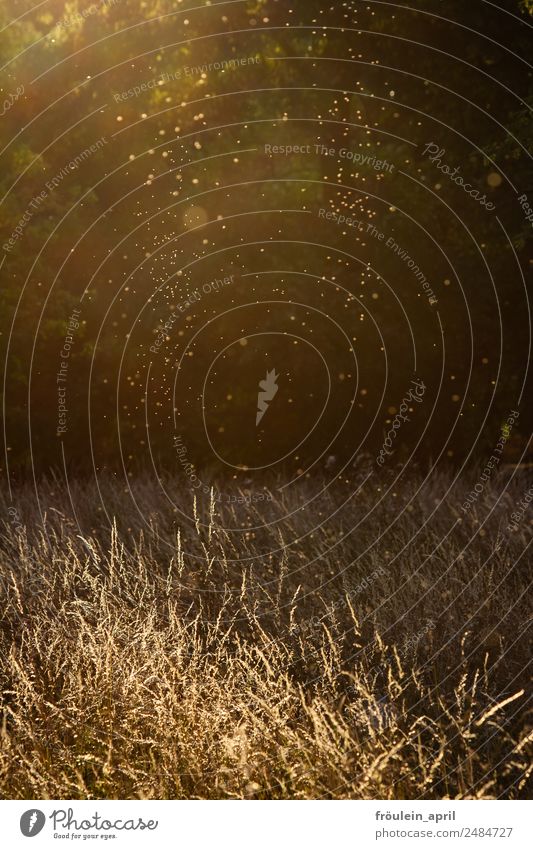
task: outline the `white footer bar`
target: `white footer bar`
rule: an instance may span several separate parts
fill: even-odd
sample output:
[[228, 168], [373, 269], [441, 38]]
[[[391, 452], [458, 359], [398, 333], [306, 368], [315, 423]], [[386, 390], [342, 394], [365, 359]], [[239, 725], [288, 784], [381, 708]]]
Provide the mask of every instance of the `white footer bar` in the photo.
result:
[[0, 801], [0, 844], [6, 847], [43, 847], [67, 845], [134, 847], [182, 847], [200, 849], [326, 849], [340, 845], [344, 849], [366, 849], [371, 846], [434, 849], [448, 847], [474, 849], [491, 846], [503, 849], [532, 847], [532, 803], [525, 801], [425, 801], [419, 802], [327, 801], [48, 801]]

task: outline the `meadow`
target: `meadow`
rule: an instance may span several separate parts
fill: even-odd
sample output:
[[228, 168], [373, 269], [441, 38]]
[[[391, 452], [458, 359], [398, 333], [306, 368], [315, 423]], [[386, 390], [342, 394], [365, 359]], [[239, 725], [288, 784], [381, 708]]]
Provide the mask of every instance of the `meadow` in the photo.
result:
[[310, 492], [272, 493], [272, 500], [194, 504], [182, 481], [164, 481], [175, 506], [146, 478], [133, 479], [130, 490], [109, 477], [97, 486], [79, 481], [67, 492], [58, 478], [39, 483], [39, 507], [31, 485], [20, 485], [0, 506], [4, 518], [0, 548], [0, 793], [3, 799], [459, 799], [526, 798], [531, 774], [532, 727], [528, 693], [530, 655], [528, 602], [530, 516], [509, 531], [509, 516], [530, 484], [522, 472], [502, 484], [502, 472], [465, 514], [460, 507], [477, 478], [465, 476], [450, 490], [451, 472], [434, 472], [425, 483], [415, 473], [395, 489], [392, 473], [387, 497], [376, 504], [376, 491], [364, 487], [341, 508], [342, 483], [302, 507]]

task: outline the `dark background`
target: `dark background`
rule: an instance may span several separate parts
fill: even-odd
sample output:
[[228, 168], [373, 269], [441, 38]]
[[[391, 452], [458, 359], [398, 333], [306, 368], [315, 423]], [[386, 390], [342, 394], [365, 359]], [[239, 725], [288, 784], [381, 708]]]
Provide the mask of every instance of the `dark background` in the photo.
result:
[[[325, 3], [308, 0], [219, 3], [187, 13], [187, 4], [126, 0], [83, 16], [90, 4], [78, 4], [78, 21], [53, 29], [76, 5], [53, 1], [31, 12], [32, 3], [7, 0], [0, 8], [0, 26], [19, 18], [1, 37], [3, 97], [23, 83], [25, 92], [0, 119], [0, 245], [6, 242], [35, 195], [76, 156], [104, 136], [108, 143], [64, 178], [31, 219], [1, 268], [0, 311], [6, 446], [2, 467], [18, 477], [33, 467], [39, 475], [66, 462], [71, 470], [177, 468], [173, 438], [181, 433], [190, 461], [207, 476], [266, 466], [291, 476], [332, 454], [338, 462], [377, 451], [414, 376], [427, 385], [424, 399], [397, 437], [395, 461], [477, 462], [495, 447], [511, 410], [521, 410], [505, 451], [510, 462], [523, 458], [532, 424], [527, 391], [530, 315], [527, 294], [532, 230], [516, 198], [525, 191], [533, 201], [530, 108], [532, 104], [530, 3], [420, 2], [413, 11], [387, 3]], [[403, 248], [426, 275], [439, 303], [433, 306], [405, 263], [367, 234], [318, 218], [322, 207], [371, 223]], [[370, 154], [395, 165], [392, 173], [313, 153], [267, 156], [264, 145], [320, 145]], [[69, 358], [67, 432], [59, 439], [56, 375], [72, 309], [82, 310]], [[445, 149], [445, 161], [497, 206], [491, 213], [442, 175], [422, 152], [430, 141]], [[162, 327], [192, 291], [232, 274], [235, 283], [202, 297], [174, 320], [156, 354], [150, 351]], [[272, 367], [279, 373], [279, 391], [260, 427], [255, 427], [258, 383]], [[184, 67], [258, 55], [260, 63], [186, 76]], [[114, 95], [180, 69], [181, 76], [118, 103]]]

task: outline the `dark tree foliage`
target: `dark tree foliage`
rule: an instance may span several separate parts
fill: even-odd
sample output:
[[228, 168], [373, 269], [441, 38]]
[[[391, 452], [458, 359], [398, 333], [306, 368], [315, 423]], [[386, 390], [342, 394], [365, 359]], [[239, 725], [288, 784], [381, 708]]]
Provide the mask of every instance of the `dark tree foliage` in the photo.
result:
[[[1, 241], [4, 246], [25, 214], [29, 217], [1, 267], [0, 337], [5, 364], [6, 446], [13, 470], [34, 462], [41, 470], [63, 464], [63, 448], [72, 468], [175, 463], [174, 432], [184, 433], [191, 460], [200, 467], [216, 463], [202, 426], [218, 435], [224, 462], [266, 464], [283, 455], [292, 471], [325, 452], [341, 457], [379, 449], [387, 423], [416, 374], [427, 384], [424, 411], [403, 433], [397, 458], [415, 449], [419, 461], [472, 459], [495, 443], [510, 411], [520, 406], [521, 419], [510, 446], [519, 455], [532, 425], [524, 387], [528, 375], [529, 307], [526, 293], [531, 228], [517, 199], [523, 192], [533, 198], [529, 3], [432, 0], [411, 4], [263, 0], [205, 4], [129, 0], [92, 4], [51, 2], [44, 5], [4, 0], [0, 9], [3, 96], [25, 89], [0, 119]], [[255, 428], [238, 427], [257, 392], [257, 358], [268, 368], [286, 369], [291, 390], [270, 411], [275, 440], [258, 442]], [[70, 316], [80, 310], [68, 361], [68, 428], [58, 440], [58, 373]], [[431, 142], [495, 208], [491, 211], [463, 191], [423, 151]], [[385, 243], [391, 238], [428, 280], [436, 300], [433, 305], [407, 262]], [[286, 156], [267, 152], [265, 145], [310, 146], [310, 152]], [[362, 228], [339, 226], [319, 210], [353, 217]], [[325, 408], [320, 425], [297, 451], [303, 423], [316, 421]], [[233, 283], [205, 293], [202, 287], [233, 275]], [[391, 164], [391, 170], [361, 163], [362, 155]], [[68, 165], [101, 139], [101, 145], [72, 169]], [[181, 312], [178, 307], [197, 289], [202, 296]], [[337, 154], [342, 148], [359, 154], [359, 163]], [[324, 360], [331, 376], [330, 396], [325, 392]], [[227, 66], [244, 57], [258, 57], [257, 63]], [[312, 333], [314, 347], [295, 338]], [[239, 343], [244, 330], [255, 344]], [[280, 334], [273, 349], [267, 333]]]

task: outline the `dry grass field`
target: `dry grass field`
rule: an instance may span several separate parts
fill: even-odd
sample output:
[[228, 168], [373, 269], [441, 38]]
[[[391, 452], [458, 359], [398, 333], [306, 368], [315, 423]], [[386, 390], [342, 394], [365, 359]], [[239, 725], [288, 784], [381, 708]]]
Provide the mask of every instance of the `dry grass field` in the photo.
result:
[[[300, 509], [304, 493], [270, 501], [201, 508], [185, 519], [145, 480], [131, 483], [138, 509], [133, 509], [130, 495], [110, 479], [102, 484], [101, 501], [95, 486], [79, 484], [71, 493], [77, 514], [74, 522], [68, 495], [54, 480], [40, 485], [40, 514], [30, 487], [21, 487], [2, 507], [4, 518], [0, 551], [0, 793], [3, 798], [346, 799], [524, 798], [528, 794], [532, 732], [528, 687], [530, 654], [528, 611], [530, 516], [513, 532], [506, 530], [510, 514], [530, 483], [522, 476], [486, 492], [465, 516], [459, 507], [476, 480], [475, 475], [446, 494], [452, 479], [438, 472], [424, 486], [415, 478], [393, 491], [366, 517], [372, 496], [363, 490], [329, 521], [324, 520], [340, 500], [341, 488]], [[165, 483], [184, 512], [192, 514], [191, 498], [170, 480]], [[247, 519], [250, 529], [238, 534], [227, 529]], [[290, 508], [293, 516], [276, 522]]]

